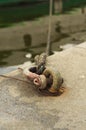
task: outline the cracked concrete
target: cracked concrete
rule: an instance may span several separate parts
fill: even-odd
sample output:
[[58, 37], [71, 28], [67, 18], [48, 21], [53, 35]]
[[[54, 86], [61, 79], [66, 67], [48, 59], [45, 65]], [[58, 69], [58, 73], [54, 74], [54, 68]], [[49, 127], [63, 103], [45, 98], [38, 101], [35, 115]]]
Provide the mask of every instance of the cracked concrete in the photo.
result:
[[[64, 78], [64, 82], [63, 86], [65, 87], [65, 90], [63, 94], [59, 96], [53, 97], [48, 96], [44, 96], [37, 92], [35, 88], [30, 84], [18, 81], [13, 80], [15, 79], [10, 79], [0, 78], [0, 130], [82, 130], [86, 130], [86, 42], [84, 43], [64, 51], [60, 52], [58, 52], [48, 58], [48, 61], [47, 66], [52, 66], [60, 71], [63, 78]], [[11, 76], [21, 78], [25, 80], [26, 80], [22, 73], [17, 70], [10, 73], [8, 74]]]

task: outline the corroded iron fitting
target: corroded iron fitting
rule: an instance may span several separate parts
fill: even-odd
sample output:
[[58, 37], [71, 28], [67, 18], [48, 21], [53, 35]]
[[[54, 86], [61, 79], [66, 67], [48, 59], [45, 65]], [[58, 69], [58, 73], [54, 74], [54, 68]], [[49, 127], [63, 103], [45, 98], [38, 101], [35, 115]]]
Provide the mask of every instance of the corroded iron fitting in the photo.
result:
[[[39, 75], [35, 73], [30, 71], [31, 70], [25, 69], [23, 72], [29, 80], [33, 82], [33, 84], [41, 89], [47, 88], [46, 87], [47, 83], [45, 75]], [[33, 68], [34, 70], [34, 67]]]
[[49, 95], [50, 93], [53, 94], [57, 93], [61, 86], [63, 82], [63, 79], [58, 71], [54, 70], [54, 68], [46, 68], [43, 72], [43, 73], [39, 75], [40, 74], [35, 73], [37, 72], [37, 68], [35, 67], [33, 67], [29, 69], [25, 69], [24, 72], [24, 73], [30, 81], [32, 81], [35, 86], [42, 92], [44, 93], [45, 92], [46, 93], [47, 91]]

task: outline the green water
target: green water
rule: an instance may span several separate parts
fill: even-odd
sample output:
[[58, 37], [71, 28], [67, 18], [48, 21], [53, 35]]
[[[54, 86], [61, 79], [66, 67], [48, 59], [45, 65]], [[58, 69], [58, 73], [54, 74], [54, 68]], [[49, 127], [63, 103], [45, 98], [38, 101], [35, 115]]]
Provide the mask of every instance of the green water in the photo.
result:
[[[45, 43], [44, 45], [41, 45], [32, 47], [28, 47], [26, 46], [22, 48], [20, 46], [20, 50], [19, 48], [18, 50], [16, 45], [16, 49], [12, 49], [10, 50], [11, 49], [8, 50], [0, 51], [0, 67], [14, 66], [15, 65], [23, 64], [24, 62], [31, 61], [33, 62], [34, 58], [36, 55], [44, 52], [46, 48], [46, 47]], [[29, 58], [28, 59], [26, 55], [28, 54], [32, 56]], [[5, 50], [5, 47], [4, 48]]]
[[12, 3], [17, 2], [22, 0], [0, 0], [0, 4]]
[[13, 7], [8, 7], [10, 6], [6, 7], [1, 7], [0, 10], [0, 27], [7, 27], [11, 26], [15, 23], [26, 21], [31, 20], [33, 20], [41, 16], [44, 16], [49, 14], [49, 2], [45, 2], [43, 3], [39, 3], [30, 5], [28, 4], [24, 6], [23, 5], [19, 6], [21, 5], [17, 5]]

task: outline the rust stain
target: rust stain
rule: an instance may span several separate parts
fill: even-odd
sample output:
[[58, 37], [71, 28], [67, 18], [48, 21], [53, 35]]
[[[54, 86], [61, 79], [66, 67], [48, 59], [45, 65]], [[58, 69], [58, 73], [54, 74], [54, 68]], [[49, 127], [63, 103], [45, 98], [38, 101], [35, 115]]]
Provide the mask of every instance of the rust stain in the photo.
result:
[[61, 86], [57, 92], [55, 93], [49, 93], [49, 91], [45, 90], [38, 90], [38, 93], [43, 96], [50, 97], [61, 97], [59, 96], [63, 97], [61, 96], [67, 96], [69, 89], [68, 87]]

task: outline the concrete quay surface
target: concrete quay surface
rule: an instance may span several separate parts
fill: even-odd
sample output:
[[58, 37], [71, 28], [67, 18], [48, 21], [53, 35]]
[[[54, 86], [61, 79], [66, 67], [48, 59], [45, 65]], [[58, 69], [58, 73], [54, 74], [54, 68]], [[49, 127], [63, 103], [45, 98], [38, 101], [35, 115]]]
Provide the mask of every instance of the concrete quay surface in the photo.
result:
[[[38, 93], [32, 85], [24, 82], [16, 81], [14, 79], [10, 79], [0, 78], [0, 130], [86, 130], [86, 42], [84, 42], [84, 43], [74, 47], [61, 52], [57, 52], [53, 55], [48, 58], [47, 62], [47, 66], [52, 66], [56, 69], [60, 71], [61, 74], [64, 79], [64, 84], [62, 85], [66, 88], [65, 89], [64, 93], [58, 96], [53, 97], [51, 96], [44, 96]], [[22, 73], [17, 70], [16, 71], [9, 73], [9, 75], [14, 77], [21, 78], [25, 80], [26, 80]]]
[[[47, 15], [46, 17], [40, 18], [36, 20], [27, 22], [24, 22], [22, 26], [22, 24], [18, 24], [14, 26], [7, 28], [0, 28], [0, 51], [5, 50], [16, 50], [23, 49], [23, 48], [31, 46], [32, 47], [41, 45], [45, 44], [47, 40], [48, 24], [49, 17]], [[57, 24], [59, 21], [61, 28], [61, 33], [68, 35], [74, 34], [78, 32], [79, 33], [86, 29], [86, 17], [80, 13], [81, 14], [69, 15], [71, 14], [67, 15], [69, 14], [58, 15], [58, 18], [57, 15], [52, 16], [52, 28], [51, 39], [53, 42], [58, 41], [59, 38], [62, 37], [61, 34], [56, 31]], [[29, 35], [31, 37], [27, 39], [29, 44], [25, 44], [24, 37], [25, 35]], [[78, 37], [78, 39], [85, 40], [86, 38], [83, 37], [85, 37], [84, 35], [86, 34], [83, 34], [83, 36]], [[73, 37], [77, 39], [77, 36], [73, 36]]]

